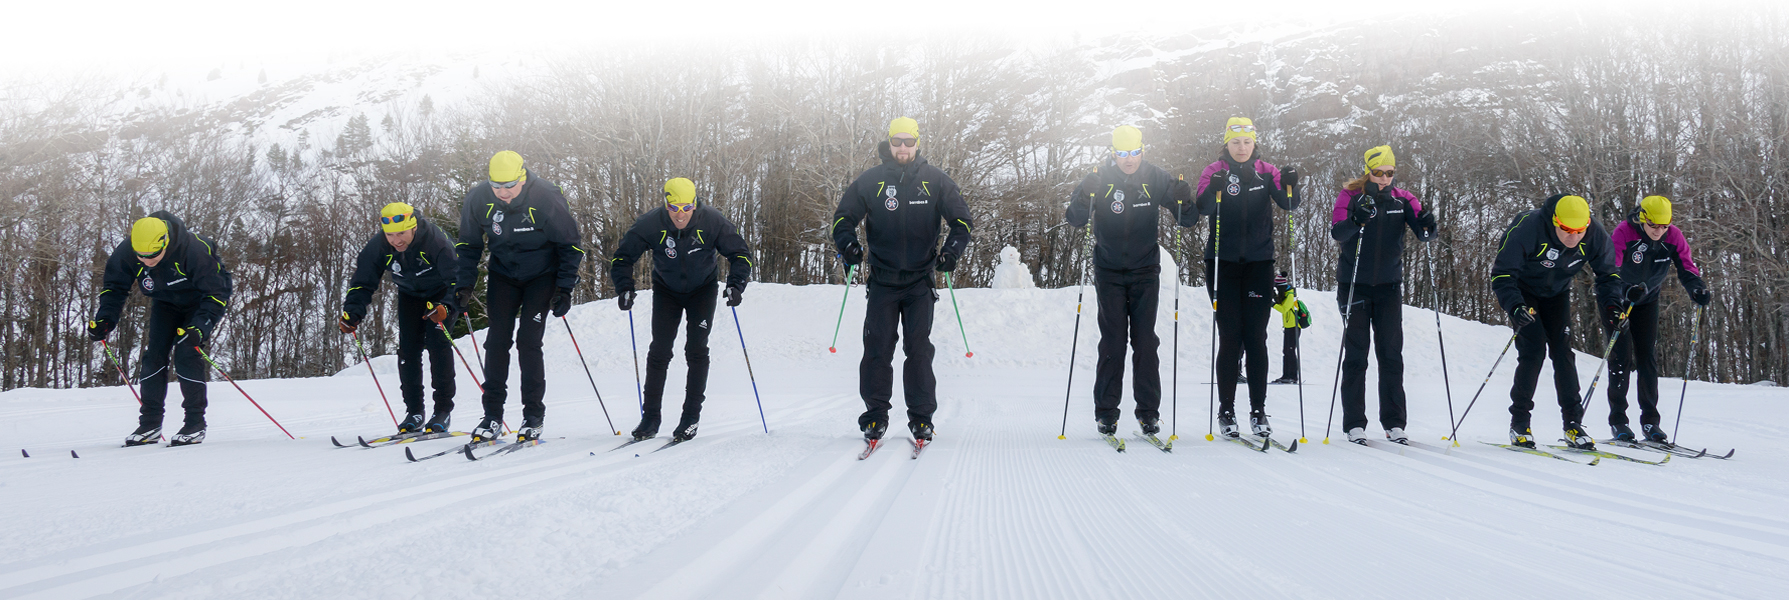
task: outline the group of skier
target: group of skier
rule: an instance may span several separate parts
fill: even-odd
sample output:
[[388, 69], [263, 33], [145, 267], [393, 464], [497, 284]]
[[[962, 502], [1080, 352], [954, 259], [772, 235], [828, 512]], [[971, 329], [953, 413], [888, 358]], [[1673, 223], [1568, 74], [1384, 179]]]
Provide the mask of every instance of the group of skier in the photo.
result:
[[[1093, 391], [1096, 428], [1109, 438], [1118, 428], [1127, 342], [1130, 346], [1136, 419], [1144, 435], [1161, 431], [1161, 388], [1155, 324], [1160, 286], [1159, 215], [1165, 211], [1180, 228], [1207, 221], [1203, 266], [1214, 311], [1216, 420], [1223, 436], [1242, 437], [1236, 414], [1236, 385], [1247, 382], [1251, 434], [1268, 438], [1266, 329], [1271, 308], [1283, 314], [1285, 368], [1277, 384], [1300, 381], [1298, 336], [1311, 320], [1286, 271], [1275, 273], [1275, 208], [1294, 212], [1302, 202], [1299, 172], [1262, 161], [1252, 120], [1234, 117], [1226, 123], [1217, 157], [1192, 183], [1144, 160], [1143, 132], [1129, 125], [1114, 129], [1108, 158], [1076, 186], [1066, 207], [1066, 223], [1088, 231], [1101, 337]], [[497, 440], [503, 431], [511, 346], [517, 353], [523, 411], [517, 442], [539, 440], [545, 417], [542, 342], [548, 312], [564, 320], [584, 255], [579, 227], [559, 187], [531, 173], [516, 152], [502, 151], [489, 160], [488, 179], [471, 187], [461, 205], [457, 240], [402, 202], [380, 209], [379, 228], [360, 251], [336, 327], [355, 336], [385, 275], [397, 286], [398, 367], [405, 410], [399, 435], [448, 435], [456, 390], [449, 326], [468, 312], [487, 249], [483, 417], [470, 433], [474, 443]], [[1575, 447], [1588, 447], [1568, 333], [1571, 277], [1586, 267], [1597, 273], [1596, 297], [1608, 332], [1626, 329], [1610, 361], [1610, 422], [1617, 440], [1635, 440], [1626, 416], [1627, 370], [1638, 369], [1642, 431], [1648, 440], [1669, 440], [1659, 426], [1656, 351], [1659, 288], [1672, 267], [1696, 304], [1711, 301], [1665, 197], [1649, 195], [1611, 235], [1579, 195], [1558, 195], [1512, 221], [1492, 269], [1491, 287], [1517, 333], [1518, 367], [1512, 392], [1510, 443], [1533, 448], [1529, 415], [1542, 360], [1551, 355], [1566, 438]], [[918, 446], [933, 438], [936, 389], [930, 333], [937, 294], [934, 273], [953, 273], [971, 238], [972, 217], [955, 181], [921, 155], [919, 124], [905, 116], [893, 120], [877, 150], [881, 161], [844, 188], [829, 233], [851, 283], [868, 268], [859, 392], [867, 408], [857, 422], [872, 451], [887, 430], [892, 407], [894, 347], [901, 341], [907, 428]], [[643, 253], [652, 255], [653, 316], [637, 441], [656, 437], [672, 348], [683, 325], [688, 376], [674, 442], [696, 436], [708, 376], [708, 336], [719, 296], [731, 307], [740, 304], [753, 267], [749, 245], [723, 213], [705, 204], [690, 179], [667, 180], [662, 204], [641, 215], [619, 242], [608, 269], [620, 310], [631, 311], [637, 291], [633, 265]], [[1406, 233], [1431, 243], [1439, 230], [1434, 208], [1396, 183], [1396, 158], [1388, 145], [1366, 151], [1362, 176], [1345, 183], [1333, 206], [1331, 235], [1338, 242], [1336, 299], [1345, 323], [1339, 373], [1344, 430], [1353, 443], [1366, 440], [1365, 382], [1369, 348], [1379, 363], [1379, 420], [1389, 441], [1405, 442], [1407, 419], [1402, 360], [1403, 254]], [[200, 443], [205, 436], [207, 342], [230, 304], [231, 278], [212, 241], [194, 234], [173, 214], [157, 212], [136, 221], [107, 262], [98, 309], [88, 324], [90, 338], [103, 342], [116, 325], [132, 288], [152, 299], [137, 379], [143, 382], [141, 417], [126, 446], [160, 440], [169, 361], [181, 383], [186, 419], [171, 444]], [[432, 414], [425, 410], [421, 362], [425, 349], [431, 362]], [[722, 282], [718, 260], [731, 264]]]

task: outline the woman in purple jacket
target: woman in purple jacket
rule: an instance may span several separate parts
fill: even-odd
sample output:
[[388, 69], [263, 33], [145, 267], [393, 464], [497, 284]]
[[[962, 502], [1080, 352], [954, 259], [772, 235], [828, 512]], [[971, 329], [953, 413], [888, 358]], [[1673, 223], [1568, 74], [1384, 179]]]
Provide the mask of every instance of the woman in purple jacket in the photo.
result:
[[[1616, 226], [1611, 234], [1612, 246], [1617, 254], [1617, 270], [1624, 282], [1645, 285], [1645, 293], [1633, 306], [1626, 323], [1627, 334], [1618, 339], [1609, 363], [1609, 422], [1616, 440], [1636, 441], [1626, 413], [1630, 369], [1636, 367], [1639, 374], [1638, 400], [1640, 405], [1642, 429], [1646, 440], [1661, 443], [1669, 442], [1669, 435], [1659, 428], [1656, 346], [1658, 332], [1659, 294], [1667, 275], [1674, 270], [1692, 300], [1702, 307], [1710, 303], [1711, 295], [1701, 278], [1685, 237], [1679, 228], [1672, 224], [1672, 204], [1666, 197], [1646, 196], [1625, 222]], [[1602, 309], [1605, 327], [1612, 331], [1621, 325], [1617, 319], [1625, 307], [1612, 305]]]

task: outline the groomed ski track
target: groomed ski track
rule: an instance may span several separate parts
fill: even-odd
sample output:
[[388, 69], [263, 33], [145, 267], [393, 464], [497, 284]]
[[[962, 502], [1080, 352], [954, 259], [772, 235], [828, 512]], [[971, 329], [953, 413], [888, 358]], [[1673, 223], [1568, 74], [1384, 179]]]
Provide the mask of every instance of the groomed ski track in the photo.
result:
[[[514, 593], [551, 598], [1023, 598], [1409, 597], [1492, 598], [1566, 590], [1590, 595], [1681, 598], [1774, 597], [1789, 580], [1789, 493], [1782, 442], [1771, 435], [1789, 412], [1782, 389], [1692, 383], [1686, 443], [1742, 449], [1735, 461], [1676, 459], [1662, 468], [1609, 460], [1591, 468], [1476, 444], [1503, 438], [1509, 373], [1497, 374], [1450, 452], [1351, 446], [1339, 430], [1321, 443], [1339, 316], [1327, 293], [1302, 292], [1318, 319], [1305, 338], [1307, 438], [1295, 455], [1205, 441], [1208, 311], [1183, 310], [1179, 436], [1173, 452], [1112, 452], [1092, 430], [1090, 394], [1095, 333], [1083, 331], [1066, 440], [1056, 440], [1074, 290], [958, 290], [977, 357], [964, 359], [954, 319], [936, 320], [940, 407], [937, 441], [914, 461], [898, 414], [883, 451], [857, 462], [857, 345], [848, 325], [836, 356], [824, 350], [841, 287], [754, 285], [741, 310], [772, 433], [761, 431], [729, 319], [717, 319], [709, 399], [699, 437], [660, 453], [644, 443], [618, 450], [563, 335], [548, 334], [548, 444], [474, 463], [454, 458], [409, 464], [399, 448], [333, 448], [328, 435], [388, 433], [390, 422], [360, 364], [329, 378], [243, 382], [301, 440], [286, 440], [228, 386], [212, 385], [209, 440], [191, 448], [116, 448], [134, 418], [134, 402], [123, 388], [0, 393], [0, 431], [33, 456], [0, 455], [0, 591], [2, 598], [226, 598], [433, 597]], [[571, 317], [619, 430], [636, 422], [625, 316], [604, 302], [577, 307]], [[1412, 439], [1440, 448], [1447, 421], [1429, 312], [1405, 309]], [[1446, 318], [1458, 411], [1505, 339], [1498, 328]], [[1296, 388], [1272, 386], [1269, 403], [1278, 439], [1290, 443], [1299, 430]], [[1534, 429], [1550, 435], [1557, 418], [1544, 372]], [[476, 388], [462, 384], [455, 424], [468, 427], [477, 417]], [[669, 378], [666, 421], [673, 421], [683, 370], [676, 359]], [[1166, 395], [1171, 312], [1160, 320]], [[396, 378], [388, 355], [374, 360], [391, 395]], [[862, 294], [853, 290], [845, 319], [862, 321]], [[464, 440], [414, 443], [416, 452], [439, 452]], [[1599, 393], [1590, 420], [1607, 414]], [[1370, 374], [1368, 410], [1377, 414]]]

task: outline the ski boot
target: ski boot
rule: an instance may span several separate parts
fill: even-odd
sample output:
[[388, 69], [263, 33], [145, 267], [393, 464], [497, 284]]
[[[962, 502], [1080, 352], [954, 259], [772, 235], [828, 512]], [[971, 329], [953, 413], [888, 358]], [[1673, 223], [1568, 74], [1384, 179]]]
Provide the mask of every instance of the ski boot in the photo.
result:
[[1289, 385], [1296, 384], [1299, 382], [1296, 378], [1288, 376], [1284, 376], [1269, 382], [1270, 385]]
[[188, 423], [170, 439], [170, 447], [198, 444], [203, 442], [206, 431], [206, 427], [204, 423]]
[[518, 429], [517, 443], [523, 443], [538, 440], [540, 439], [543, 427], [542, 418], [538, 417], [532, 418], [525, 418], [522, 427]]
[[1402, 427], [1393, 427], [1386, 431], [1387, 440], [1394, 443], [1407, 445], [1408, 438]]
[[1635, 434], [1627, 424], [1611, 424], [1613, 441], [1636, 442]]
[[1115, 435], [1117, 431], [1116, 418], [1112, 418], [1098, 417], [1096, 422], [1099, 433], [1108, 436]]
[[918, 423], [909, 423], [910, 432], [914, 440], [921, 440], [930, 441], [933, 437], [933, 427], [930, 423], [920, 422]]
[[1510, 445], [1524, 448], [1533, 449], [1537, 447], [1532, 435], [1530, 427], [1523, 425], [1513, 425], [1509, 431]]
[[879, 421], [873, 421], [866, 424], [862, 427], [865, 440], [881, 440], [887, 429], [887, 423]]
[[673, 432], [673, 441], [680, 442], [695, 438], [698, 428], [698, 418], [693, 416], [685, 416], [680, 421], [677, 427]]
[[1574, 422], [1568, 422], [1564, 428], [1564, 434], [1567, 447], [1579, 450], [1595, 450], [1593, 438], [1586, 432], [1581, 424]]
[[1662, 444], [1670, 445], [1669, 437], [1658, 425], [1650, 424], [1642, 424], [1642, 430], [1647, 441]]
[[424, 425], [425, 417], [420, 413], [408, 413], [400, 422], [398, 428], [398, 434], [404, 434], [415, 433], [421, 431]]
[[160, 439], [161, 435], [161, 426], [157, 425], [141, 425], [131, 434], [127, 438], [124, 444], [125, 447], [129, 447], [153, 444], [157, 443]]
[[1139, 426], [1143, 435], [1153, 436], [1158, 434], [1160, 430], [1160, 419], [1139, 419]]
[[1219, 412], [1217, 418], [1221, 435], [1232, 438], [1239, 437], [1239, 431], [1233, 411], [1226, 410]]
[[660, 416], [656, 414], [651, 414], [647, 415], [643, 415], [639, 424], [632, 432], [632, 440], [639, 441], [649, 439], [655, 436], [659, 428], [661, 420]]
[[430, 433], [443, 433], [449, 430], [451, 422], [451, 415], [438, 412], [429, 419], [424, 426], [424, 431]]
[[1346, 432], [1349, 442], [1364, 446], [1366, 446], [1367, 439], [1364, 427], [1355, 427]]
[[1263, 410], [1253, 410], [1250, 414], [1250, 422], [1253, 434], [1260, 437], [1270, 437], [1272, 433], [1272, 429]]
[[472, 431], [470, 443], [480, 443], [489, 442], [497, 439], [501, 435], [503, 427], [500, 418], [496, 418], [486, 415]]

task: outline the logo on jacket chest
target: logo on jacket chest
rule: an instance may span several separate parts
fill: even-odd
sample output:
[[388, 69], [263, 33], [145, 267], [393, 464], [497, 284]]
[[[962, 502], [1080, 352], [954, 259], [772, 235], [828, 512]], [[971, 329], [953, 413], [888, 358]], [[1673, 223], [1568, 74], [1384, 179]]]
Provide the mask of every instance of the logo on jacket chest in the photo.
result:
[[152, 277], [146, 275], [141, 281], [141, 286], [145, 294], [153, 293], [156, 284]]
[[1546, 252], [1546, 256], [1548, 260], [1557, 260], [1560, 255], [1560, 251], [1557, 249], [1550, 249]]
[[665, 241], [665, 246], [664, 251], [667, 258], [676, 258], [677, 254], [676, 245], [676, 238], [667, 238]]
[[1233, 174], [1228, 177], [1228, 184], [1225, 189], [1225, 193], [1234, 196], [1240, 195], [1242, 189], [1240, 185], [1240, 178]]
[[890, 186], [885, 189], [886, 197], [885, 208], [890, 211], [895, 211], [899, 205], [897, 198], [897, 188]]
[[501, 212], [496, 212], [492, 217], [492, 229], [493, 235], [502, 235], [503, 231], [501, 224], [505, 219], [505, 213]]
[[402, 270], [401, 261], [394, 260], [391, 264], [391, 272], [396, 276], [402, 276]]

